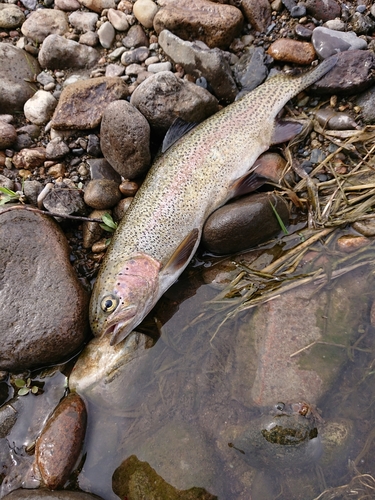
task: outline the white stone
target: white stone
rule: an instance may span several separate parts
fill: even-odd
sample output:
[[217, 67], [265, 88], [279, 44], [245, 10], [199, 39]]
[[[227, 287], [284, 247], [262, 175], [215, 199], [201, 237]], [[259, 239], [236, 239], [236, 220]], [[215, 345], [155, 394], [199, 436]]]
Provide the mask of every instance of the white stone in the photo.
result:
[[22, 25], [26, 18], [22, 10], [18, 7], [14, 5], [10, 4], [4, 4], [0, 3], [0, 28], [10, 29], [14, 29]]
[[153, 28], [153, 20], [158, 10], [157, 5], [151, 0], [137, 0], [133, 7], [133, 13], [136, 18], [144, 27], [149, 28]]
[[98, 14], [92, 12], [76, 11], [69, 14], [69, 21], [72, 26], [84, 32], [91, 31], [95, 31], [96, 27], [96, 23], [98, 22], [99, 16]]
[[110, 48], [112, 44], [115, 37], [115, 32], [114, 28], [110, 22], [106, 20], [100, 27], [97, 32], [99, 37], [99, 41], [102, 47], [108, 49]]
[[27, 100], [24, 106], [24, 113], [26, 118], [32, 123], [38, 125], [46, 124], [51, 117], [57, 104], [57, 100], [48, 92], [43, 90], [38, 90], [34, 95], [34, 96]]
[[126, 14], [118, 10], [114, 9], [109, 9], [107, 15], [108, 19], [116, 30], [121, 31], [126, 31], [129, 29], [129, 25]]
[[171, 63], [168, 60], [167, 62], [163, 62], [155, 63], [148, 65], [147, 70], [148, 71], [152, 73], [158, 73], [164, 71], [171, 71], [172, 67]]

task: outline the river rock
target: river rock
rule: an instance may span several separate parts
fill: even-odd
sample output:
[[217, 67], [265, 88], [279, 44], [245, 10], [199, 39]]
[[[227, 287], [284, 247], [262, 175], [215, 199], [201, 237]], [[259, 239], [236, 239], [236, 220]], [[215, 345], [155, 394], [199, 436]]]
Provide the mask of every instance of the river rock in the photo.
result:
[[193, 487], [185, 491], [178, 490], [168, 483], [146, 462], [141, 462], [134, 454], [123, 462], [115, 471], [113, 475], [113, 491], [121, 498], [131, 498], [132, 500], [153, 499], [163, 498], [163, 500], [214, 500], [218, 498], [208, 493], [202, 488]]
[[24, 36], [38, 43], [42, 43], [47, 36], [53, 34], [62, 36], [69, 30], [68, 19], [65, 13], [56, 9], [38, 9], [30, 14], [29, 16], [23, 24], [21, 30]]
[[375, 66], [375, 57], [373, 52], [369, 50], [350, 50], [338, 54], [338, 61], [334, 68], [318, 81], [310, 87], [313, 92], [317, 94], [333, 94], [338, 93], [355, 94], [364, 90], [374, 83], [375, 77], [373, 69]]
[[91, 10], [100, 14], [103, 10], [104, 9], [116, 8], [116, 4], [115, 0], [79, 0], [80, 4], [82, 5], [90, 10]]
[[76, 189], [53, 187], [46, 195], [43, 200], [43, 204], [46, 210], [50, 211], [51, 213], [58, 214], [62, 216], [76, 214], [85, 216], [86, 208], [80, 191]]
[[161, 47], [167, 56], [172, 59], [175, 64], [179, 64], [184, 68], [185, 72], [192, 75], [197, 78], [204, 77], [207, 81], [216, 97], [220, 100], [224, 100], [228, 102], [232, 102], [237, 94], [238, 90], [233, 78], [230, 66], [224, 52], [217, 48], [209, 49], [197, 44], [193, 42], [185, 41], [175, 35], [165, 28], [159, 35], [158, 42]]
[[91, 31], [95, 31], [96, 25], [100, 16], [96, 13], [76, 10], [69, 15], [69, 22], [73, 27], [78, 29], [83, 32]]
[[44, 40], [38, 55], [38, 59], [41, 66], [48, 69], [63, 69], [67, 68], [71, 69], [90, 68], [99, 60], [99, 53], [93, 48], [76, 42], [55, 34], [51, 34]]
[[0, 122], [0, 150], [3, 149], [10, 147], [16, 142], [17, 138], [17, 134], [16, 130], [12, 124], [1, 121]]
[[119, 77], [100, 77], [78, 81], [67, 86], [61, 94], [58, 105], [52, 118], [52, 127], [59, 130], [80, 129], [91, 129], [96, 127], [100, 122], [104, 111], [110, 102], [119, 99], [127, 98], [128, 92], [128, 88], [125, 82]]
[[42, 125], [46, 123], [50, 120], [57, 105], [57, 101], [50, 92], [43, 90], [39, 90], [24, 104], [24, 113], [26, 118], [32, 123], [38, 125]]
[[[83, 240], [83, 248], [91, 248], [93, 244], [99, 240], [103, 236], [104, 230], [100, 227], [100, 223], [96, 222], [88, 221], [84, 221], [82, 226]], [[96, 210], [92, 211], [89, 215], [90, 218], [101, 219], [103, 215], [110, 213], [111, 216], [111, 211], [107, 209], [108, 210]]]
[[91, 179], [107, 179], [116, 181], [119, 185], [121, 182], [121, 176], [111, 166], [106, 159], [102, 158], [95, 159], [88, 159], [87, 162], [90, 168], [90, 173]]
[[158, 10], [158, 6], [151, 0], [137, 0], [133, 7], [133, 11], [134, 15], [139, 22], [146, 28], [153, 28], [153, 21], [156, 14]]
[[57, 160], [62, 158], [68, 154], [70, 150], [67, 144], [63, 141], [61, 137], [56, 137], [53, 139], [47, 144], [46, 149], [46, 159], [49, 160]]
[[240, 10], [230, 5], [220, 4], [216, 4], [206, 0], [180, 0], [177, 5], [173, 0], [163, 0], [161, 9], [156, 14], [154, 20], [154, 28], [158, 35], [163, 29], [167, 29], [184, 40], [200, 40], [206, 43], [210, 47], [227, 48], [236, 36], [238, 36], [242, 28], [243, 22], [243, 17]]
[[111, 208], [119, 202], [121, 198], [121, 193], [119, 189], [119, 185], [116, 181], [104, 179], [98, 179], [96, 180], [91, 180], [88, 184], [85, 191], [84, 196], [84, 200], [87, 205], [95, 209], [106, 209]]
[[80, 454], [86, 430], [87, 415], [85, 405], [81, 398], [76, 393], [72, 393], [62, 400], [48, 420], [41, 434], [36, 442], [35, 451], [36, 463], [41, 474], [42, 479], [44, 483], [48, 488], [53, 490], [62, 487], [67, 480], [75, 465]]
[[272, 207], [272, 204], [285, 225], [288, 225], [289, 215], [288, 206], [282, 198], [273, 194], [265, 193], [258, 194], [253, 194], [243, 197], [220, 208], [211, 214], [204, 225], [202, 237], [202, 243], [208, 251], [221, 255], [239, 252], [257, 245], [266, 241], [280, 232], [281, 228]]
[[105, 21], [99, 28], [97, 32], [101, 46], [104, 48], [109, 49], [111, 46], [115, 37], [115, 30], [111, 23], [109, 21]]
[[21, 489], [14, 491], [2, 498], [9, 500], [102, 500], [101, 497], [88, 493], [75, 491], [51, 491], [44, 489], [31, 490], [29, 489]]
[[236, 80], [241, 88], [247, 92], [249, 92], [254, 89], [264, 81], [268, 74], [268, 70], [265, 64], [265, 59], [266, 55], [264, 49], [261, 47], [257, 47], [251, 46], [245, 50], [243, 54], [234, 67], [234, 73]]
[[240, 7], [246, 19], [252, 26], [256, 31], [262, 32], [266, 31], [267, 27], [271, 24], [271, 6], [269, 0], [242, 0]]
[[140, 113], [136, 107], [124, 100], [111, 102], [104, 112], [101, 125], [101, 132], [100, 145], [104, 156], [111, 165], [119, 174], [125, 178], [132, 179], [145, 173], [150, 165], [150, 127], [145, 117]]
[[200, 122], [218, 110], [218, 103], [215, 97], [206, 90], [192, 83], [182, 79], [170, 72], [162, 72], [155, 74], [147, 79], [138, 86], [131, 96], [130, 103], [136, 107], [145, 117], [152, 128], [156, 129], [160, 133], [165, 133], [177, 116], [188, 122]]
[[340, 17], [341, 12], [341, 8], [339, 4], [336, 0], [305, 0], [304, 3], [307, 9], [307, 12], [315, 18], [324, 22], [330, 20]]
[[1, 265], [0, 274], [0, 293], [2, 306], [0, 317], [2, 347], [0, 357], [0, 368], [6, 370], [19, 370], [57, 362], [76, 351], [83, 343], [87, 330], [87, 317], [88, 303], [87, 296], [76, 276], [69, 260], [70, 249], [63, 233], [52, 219], [33, 212], [19, 210], [0, 214], [0, 246]]
[[35, 58], [23, 50], [6, 43], [0, 43], [0, 58], [1, 62], [0, 71], [0, 113], [13, 113], [22, 109], [26, 101], [33, 96], [37, 88], [28, 82], [33, 80], [35, 74], [40, 73], [40, 67]]
[[285, 38], [280, 38], [271, 44], [267, 51], [268, 54], [278, 61], [290, 62], [295, 64], [308, 65], [316, 58], [314, 47], [311, 43]]
[[349, 50], [359, 50], [368, 48], [366, 40], [360, 38], [353, 32], [344, 32], [326, 28], [327, 27], [318, 27], [313, 30], [312, 37], [312, 43], [318, 55], [323, 59], [324, 59], [338, 52], [341, 52]]
[[356, 104], [361, 107], [361, 115], [365, 123], [369, 123], [371, 124], [375, 122], [375, 88], [371, 86], [371, 88], [356, 98]]
[[107, 16], [109, 21], [112, 25], [117, 31], [126, 31], [129, 29], [129, 25], [126, 14], [121, 11], [112, 8], [108, 10]]
[[80, 9], [80, 3], [76, 0], [55, 0], [54, 4], [56, 8], [63, 11], [72, 12]]
[[10, 29], [14, 29], [20, 27], [25, 21], [25, 16], [22, 10], [17, 6], [13, 4], [1, 3], [0, 6], [0, 28]]
[[122, 43], [126, 48], [135, 48], [144, 46], [149, 47], [149, 39], [141, 25], [135, 24], [131, 26], [125, 38], [123, 38]]
[[29, 148], [31, 149], [26, 148], [15, 154], [12, 159], [14, 166], [18, 169], [31, 169], [36, 168], [42, 165], [46, 158], [46, 151], [44, 147], [38, 147], [34, 148]]

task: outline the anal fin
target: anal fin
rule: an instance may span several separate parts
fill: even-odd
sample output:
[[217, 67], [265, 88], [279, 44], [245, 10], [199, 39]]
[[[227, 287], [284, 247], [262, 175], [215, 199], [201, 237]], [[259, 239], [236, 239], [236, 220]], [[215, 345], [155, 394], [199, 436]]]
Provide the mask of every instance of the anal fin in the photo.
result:
[[250, 193], [254, 191], [261, 186], [267, 182], [267, 178], [262, 175], [258, 174], [255, 170], [251, 170], [251, 171], [247, 173], [242, 177], [236, 180], [232, 185], [230, 189], [230, 198], [232, 198]]

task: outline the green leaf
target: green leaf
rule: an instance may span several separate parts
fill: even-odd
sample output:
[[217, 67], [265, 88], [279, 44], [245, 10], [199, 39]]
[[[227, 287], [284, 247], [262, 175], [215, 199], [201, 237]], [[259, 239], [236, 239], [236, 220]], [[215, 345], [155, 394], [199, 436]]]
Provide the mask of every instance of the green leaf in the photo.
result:
[[18, 394], [19, 396], [23, 396], [28, 394], [30, 390], [30, 389], [26, 387], [23, 387], [19, 389]]
[[1, 187], [0, 185], [0, 192], [8, 196], [13, 197], [18, 197], [17, 193], [5, 187]]
[[112, 227], [105, 225], [107, 224], [99, 224], [101, 228], [107, 232], [114, 232], [113, 228], [110, 228]]
[[15, 382], [16, 387], [20, 388], [25, 386], [26, 384], [26, 382], [22, 379], [16, 379]]
[[37, 386], [32, 386], [31, 391], [33, 394], [37, 394], [39, 389]]
[[279, 224], [281, 228], [285, 235], [287, 235], [289, 234], [288, 231], [283, 222], [275, 207], [270, 200], [270, 204], [276, 217]]
[[103, 223], [110, 228], [112, 228], [109, 230], [113, 231], [117, 229], [118, 224], [114, 221], [112, 217], [109, 213], [105, 213], [102, 217]]

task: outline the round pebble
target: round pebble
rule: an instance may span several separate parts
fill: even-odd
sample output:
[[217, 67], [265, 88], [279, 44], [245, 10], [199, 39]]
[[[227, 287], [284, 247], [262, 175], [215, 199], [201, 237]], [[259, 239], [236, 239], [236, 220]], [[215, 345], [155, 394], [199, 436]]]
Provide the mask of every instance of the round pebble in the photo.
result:
[[95, 209], [104, 209], [111, 208], [119, 202], [121, 198], [121, 193], [119, 189], [119, 184], [115, 181], [104, 179], [98, 179], [96, 180], [91, 180], [88, 184], [85, 191], [84, 196], [84, 200], [87, 205]]

